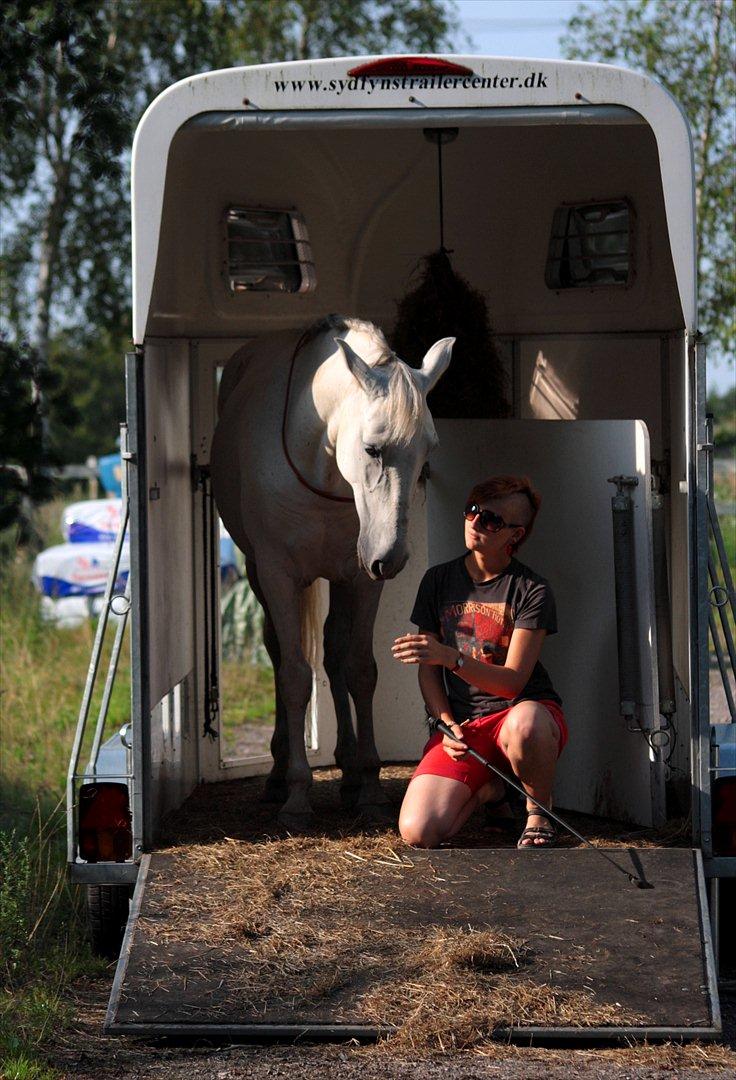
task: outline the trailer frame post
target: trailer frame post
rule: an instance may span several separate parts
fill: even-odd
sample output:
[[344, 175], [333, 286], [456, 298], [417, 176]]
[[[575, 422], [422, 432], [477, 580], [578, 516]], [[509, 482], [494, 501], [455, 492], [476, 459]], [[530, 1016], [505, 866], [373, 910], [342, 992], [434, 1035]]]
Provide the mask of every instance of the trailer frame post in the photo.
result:
[[694, 845], [700, 847], [706, 860], [712, 857], [710, 757], [709, 672], [709, 628], [710, 606], [708, 587], [708, 508], [707, 499], [709, 446], [707, 436], [706, 409], [706, 351], [704, 339], [698, 335], [688, 335], [688, 440], [689, 458], [688, 481], [689, 526], [690, 620], [690, 670], [692, 754], [692, 824]]
[[135, 352], [126, 354], [126, 398], [129, 444], [128, 454], [130, 515], [131, 645], [131, 701], [133, 773], [131, 784], [131, 798], [133, 841], [133, 858], [137, 861], [150, 842], [147, 823], [151, 820], [149, 808], [151, 794], [146, 780], [150, 775], [150, 706], [148, 629], [147, 491], [145, 397], [145, 363], [144, 350], [138, 347]]

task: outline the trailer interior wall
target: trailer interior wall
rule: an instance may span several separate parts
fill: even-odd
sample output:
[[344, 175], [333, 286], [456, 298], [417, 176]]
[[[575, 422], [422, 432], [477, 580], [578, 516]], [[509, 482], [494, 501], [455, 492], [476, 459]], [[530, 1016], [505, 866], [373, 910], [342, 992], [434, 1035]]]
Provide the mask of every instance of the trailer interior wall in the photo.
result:
[[[169, 152], [160, 246], [147, 334], [154, 336], [231, 336], [305, 324], [329, 311], [357, 313], [388, 328], [396, 318], [396, 303], [409, 287], [418, 261], [439, 245], [436, 148], [424, 138], [421, 127], [380, 130], [246, 128], [190, 123], [179, 131]], [[683, 321], [669, 247], [656, 144], [652, 131], [632, 114], [628, 124], [553, 124], [549, 126], [462, 128], [456, 141], [444, 148], [445, 232], [455, 268], [487, 296], [494, 327], [501, 334], [672, 329]], [[318, 286], [313, 294], [250, 293], [230, 294], [223, 277], [223, 213], [230, 206], [296, 208], [304, 215], [315, 258]], [[550, 290], [545, 283], [545, 268], [553, 213], [561, 204], [630, 198], [636, 218], [633, 284], [629, 288]]]
[[[188, 524], [193, 547], [185, 552], [176, 528], [154, 525], [160, 561], [165, 551], [174, 584], [155, 615], [163, 636], [151, 649], [172, 648], [176, 663], [163, 675], [161, 658], [152, 659], [157, 689], [167, 691], [198, 668], [196, 702], [202, 706], [201, 556], [196, 519], [199, 505], [189, 486], [189, 451], [205, 465], [214, 421], [214, 371], [247, 337], [274, 329], [302, 326], [332, 310], [371, 318], [389, 331], [420, 258], [438, 247], [436, 150], [424, 137], [415, 113], [412, 126], [393, 126], [390, 114], [383, 115], [384, 128], [361, 129], [343, 114], [336, 123], [326, 114], [289, 126], [249, 115], [242, 124], [202, 115], [179, 130], [169, 151], [160, 241], [147, 333], [146, 358], [152, 345], [167, 357], [159, 372], [172, 388], [150, 387], [157, 410], [159, 393], [182, 392], [191, 376], [192, 400], [179, 402], [191, 427], [187, 451], [181, 426], [169, 435], [176, 450], [159, 483], [173, 486], [165, 498], [178, 525]], [[459, 137], [444, 151], [446, 240], [456, 269], [485, 295], [494, 328], [506, 345], [515, 416], [521, 420], [644, 420], [655, 463], [672, 456], [672, 606], [687, 599], [686, 497], [673, 494], [684, 473], [684, 368], [677, 333], [683, 322], [668, 239], [658, 155], [653, 133], [635, 113], [601, 110], [602, 123], [557, 122], [493, 125], [490, 109], [470, 121], [451, 112], [432, 126], [460, 126]], [[229, 293], [223, 274], [223, 212], [230, 206], [296, 208], [305, 220], [316, 263], [317, 290], [309, 294]], [[562, 204], [628, 198], [635, 214], [632, 284], [625, 288], [551, 290], [544, 281], [552, 214]], [[402, 590], [414, 587], [407, 572], [387, 587], [377, 640], [383, 682], [390, 699], [396, 674], [381, 653], [406, 604]], [[218, 747], [199, 737], [202, 717], [196, 716], [196, 740], [200, 745], [199, 775], [212, 780], [221, 775]], [[687, 620], [675, 620], [676, 667], [681, 680], [687, 679]], [[552, 526], [557, 502], [568, 495], [563, 483], [547, 496], [544, 514]], [[426, 541], [435, 524], [429, 520], [416, 540], [418, 562], [427, 563]], [[194, 780], [196, 755], [189, 755], [181, 791]], [[186, 558], [195, 572], [184, 606]], [[229, 772], [236, 776], [268, 767], [261, 761]], [[197, 647], [187, 618], [197, 606]], [[321, 740], [320, 755], [331, 752], [329, 731]], [[394, 732], [384, 732], [384, 746], [395, 746]], [[170, 567], [174, 550], [184, 557], [178, 568]], [[378, 729], [395, 725], [395, 708]], [[325, 714], [330, 710], [325, 685], [321, 689]]]
[[196, 680], [194, 557], [195, 506], [192, 496], [191, 469], [192, 434], [189, 347], [181, 340], [148, 340], [145, 349], [147, 540], [148, 595], [141, 600], [145, 604], [149, 647], [144, 679], [148, 709], [142, 725], [149, 758], [143, 777], [146, 833], [144, 840], [150, 844], [166, 811], [181, 804], [198, 780], [197, 722], [198, 718], [198, 685]]

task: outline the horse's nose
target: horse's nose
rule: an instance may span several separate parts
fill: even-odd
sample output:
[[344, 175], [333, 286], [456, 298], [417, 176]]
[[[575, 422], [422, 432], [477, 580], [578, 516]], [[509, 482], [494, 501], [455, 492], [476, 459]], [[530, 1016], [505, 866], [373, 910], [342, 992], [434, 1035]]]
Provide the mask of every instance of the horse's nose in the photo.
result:
[[370, 565], [370, 571], [372, 576], [378, 580], [386, 580], [394, 578], [403, 568], [407, 561], [409, 554], [405, 552], [395, 558], [381, 559], [374, 560]]

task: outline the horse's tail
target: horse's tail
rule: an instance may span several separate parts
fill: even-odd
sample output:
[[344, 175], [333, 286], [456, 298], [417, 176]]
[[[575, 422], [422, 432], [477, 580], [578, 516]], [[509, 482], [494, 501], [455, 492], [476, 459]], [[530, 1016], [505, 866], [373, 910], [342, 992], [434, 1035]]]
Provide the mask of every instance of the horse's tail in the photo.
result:
[[303, 591], [301, 602], [301, 630], [302, 648], [304, 655], [312, 670], [316, 670], [319, 643], [321, 631], [320, 608], [320, 583], [318, 579]]

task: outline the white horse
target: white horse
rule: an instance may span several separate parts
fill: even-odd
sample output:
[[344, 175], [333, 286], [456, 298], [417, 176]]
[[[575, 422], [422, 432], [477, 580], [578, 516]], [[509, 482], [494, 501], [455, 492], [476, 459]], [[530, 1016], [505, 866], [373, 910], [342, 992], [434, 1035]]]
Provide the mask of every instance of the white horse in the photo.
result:
[[[265, 612], [265, 643], [275, 669], [276, 725], [271, 745], [274, 762], [266, 793], [283, 804], [278, 820], [293, 829], [306, 825], [312, 815], [308, 794], [312, 779], [305, 748], [304, 723], [313, 677], [303, 645], [304, 590], [320, 577], [330, 581], [330, 606], [324, 629], [324, 662], [336, 709], [338, 732], [335, 759], [343, 774], [341, 796], [367, 816], [385, 817], [388, 799], [379, 784], [380, 765], [373, 734], [372, 701], [377, 675], [371, 639], [383, 582], [399, 573], [408, 559], [406, 534], [411, 500], [427, 457], [438, 441], [425, 397], [449, 365], [454, 338], [441, 339], [427, 352], [420, 370], [410, 368], [392, 353], [381, 331], [368, 322], [331, 315], [304, 333], [280, 333], [253, 340], [233, 355], [225, 368], [219, 394], [219, 419], [211, 451], [212, 488], [225, 526], [244, 553], [249, 581]], [[353, 728], [348, 694], [355, 706], [357, 741]]]

